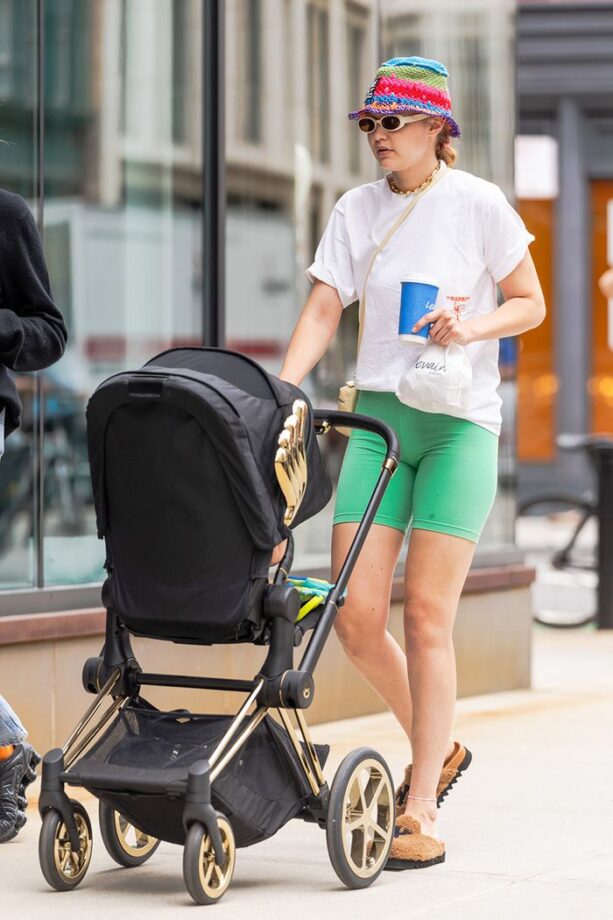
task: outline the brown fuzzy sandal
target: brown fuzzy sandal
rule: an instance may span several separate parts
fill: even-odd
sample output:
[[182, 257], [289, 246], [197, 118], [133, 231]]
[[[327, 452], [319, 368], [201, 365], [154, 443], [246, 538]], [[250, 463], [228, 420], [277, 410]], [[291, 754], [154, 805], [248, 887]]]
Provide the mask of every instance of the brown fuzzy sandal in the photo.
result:
[[[445, 760], [437, 788], [437, 808], [441, 805], [444, 799], [463, 772], [467, 769], [472, 759], [472, 753], [460, 743], [455, 741], [453, 753]], [[412, 763], [406, 767], [404, 781], [396, 791], [396, 806], [398, 810], [404, 808], [410, 785], [412, 770]]]
[[425, 868], [445, 861], [445, 843], [433, 837], [422, 834], [419, 820], [407, 814], [397, 817], [393, 839], [388, 860], [385, 866], [386, 870], [399, 870]]

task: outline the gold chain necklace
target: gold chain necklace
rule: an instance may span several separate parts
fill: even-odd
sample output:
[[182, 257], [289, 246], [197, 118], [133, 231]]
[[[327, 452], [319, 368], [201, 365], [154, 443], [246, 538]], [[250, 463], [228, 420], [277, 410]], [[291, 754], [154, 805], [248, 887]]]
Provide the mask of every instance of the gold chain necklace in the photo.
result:
[[394, 181], [391, 172], [387, 177], [388, 182], [391, 192], [404, 196], [419, 192], [431, 184], [440, 170], [442, 161], [439, 160], [431, 175], [426, 178], [417, 188], [404, 190], [399, 188]]

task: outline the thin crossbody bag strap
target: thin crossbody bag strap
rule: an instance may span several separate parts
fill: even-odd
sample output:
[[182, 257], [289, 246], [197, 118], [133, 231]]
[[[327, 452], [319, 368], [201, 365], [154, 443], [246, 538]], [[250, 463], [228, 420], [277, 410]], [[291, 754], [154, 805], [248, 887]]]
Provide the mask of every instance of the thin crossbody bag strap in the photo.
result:
[[359, 305], [359, 328], [357, 348], [358, 355], [360, 349], [364, 328], [364, 323], [366, 303], [366, 290], [368, 279], [377, 256], [384, 248], [392, 237], [405, 221], [408, 217], [419, 200], [424, 195], [447, 173], [440, 171], [429, 185], [420, 192], [418, 192], [387, 233], [382, 242], [378, 245], [374, 251], [364, 280], [362, 296]]

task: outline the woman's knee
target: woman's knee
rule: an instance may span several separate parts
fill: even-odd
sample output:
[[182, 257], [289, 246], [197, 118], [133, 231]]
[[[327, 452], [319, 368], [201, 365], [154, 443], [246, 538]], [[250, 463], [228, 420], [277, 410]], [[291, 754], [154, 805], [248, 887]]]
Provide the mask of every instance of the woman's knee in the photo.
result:
[[385, 617], [381, 617], [382, 623], [380, 625], [379, 618], [373, 617], [371, 610], [369, 615], [359, 609], [353, 608], [349, 609], [344, 606], [337, 616], [335, 622], [335, 631], [344, 650], [351, 659], [358, 660], [371, 657], [384, 637], [385, 631]]
[[405, 598], [404, 611], [404, 623], [405, 639], [408, 647], [416, 647], [427, 648], [447, 645], [451, 640], [455, 611], [449, 610], [444, 603], [426, 592], [413, 591]]

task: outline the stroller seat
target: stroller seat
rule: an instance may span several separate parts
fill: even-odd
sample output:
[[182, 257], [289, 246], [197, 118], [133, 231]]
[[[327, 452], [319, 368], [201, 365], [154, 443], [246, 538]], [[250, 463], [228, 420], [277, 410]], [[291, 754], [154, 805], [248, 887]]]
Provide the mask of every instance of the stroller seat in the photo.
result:
[[[102, 594], [106, 608], [112, 608], [133, 634], [203, 644], [255, 641], [263, 634], [262, 597], [267, 584], [271, 550], [292, 532], [284, 523], [285, 507], [274, 469], [277, 440], [296, 398], [307, 399], [297, 387], [266, 374], [258, 365], [241, 355], [219, 349], [180, 348], [160, 355], [138, 371], [115, 375], [99, 387], [88, 404], [88, 441], [98, 532], [106, 540], [108, 577]], [[330, 499], [332, 487], [318, 450], [309, 404], [305, 442], [308, 474], [307, 489], [292, 527], [318, 512]]]

